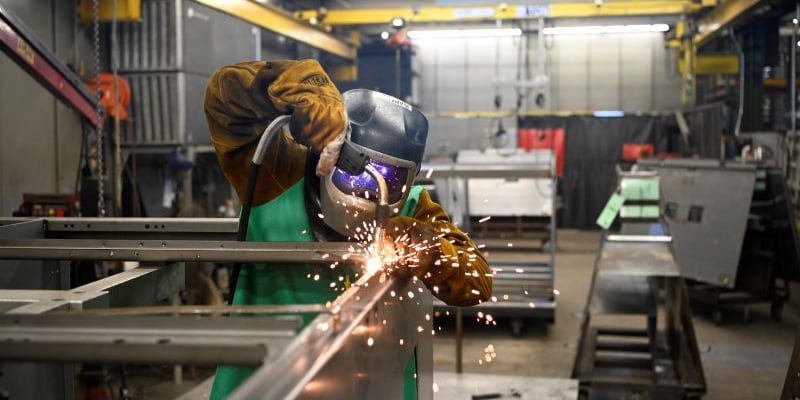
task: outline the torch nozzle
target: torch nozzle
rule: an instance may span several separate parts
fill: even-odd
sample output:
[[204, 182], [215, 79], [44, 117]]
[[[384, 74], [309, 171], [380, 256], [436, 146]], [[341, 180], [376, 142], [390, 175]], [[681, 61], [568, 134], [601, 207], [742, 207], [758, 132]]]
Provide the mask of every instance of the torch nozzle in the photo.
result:
[[377, 254], [382, 254], [382, 248], [384, 241], [385, 227], [391, 214], [388, 203], [389, 199], [388, 187], [384, 178], [372, 165], [367, 164], [363, 169], [377, 182], [378, 198], [379, 202], [376, 208], [376, 213], [375, 217], [376, 227], [373, 236], [375, 250]]

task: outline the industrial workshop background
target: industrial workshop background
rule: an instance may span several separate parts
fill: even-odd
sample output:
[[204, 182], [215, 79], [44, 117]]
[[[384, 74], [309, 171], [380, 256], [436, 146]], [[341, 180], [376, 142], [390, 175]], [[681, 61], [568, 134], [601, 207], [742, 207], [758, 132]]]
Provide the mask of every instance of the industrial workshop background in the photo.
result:
[[[544, 0], [500, 2], [457, 0], [0, 0], [0, 289], [0, 398], [93, 398], [79, 391], [101, 382], [140, 399], [207, 396], [219, 362], [259, 368], [232, 398], [338, 398], [408, 393], [397, 377], [414, 360], [418, 398], [653, 399], [796, 399], [800, 394], [799, 296], [800, 136], [798, 132], [797, 54], [800, 43], [800, 2], [785, 0]], [[428, 120], [427, 146], [415, 180], [477, 244], [468, 248], [486, 255], [494, 295], [474, 308], [448, 305], [438, 299], [439, 290], [381, 272], [325, 283], [342, 292], [334, 305], [284, 305], [287, 309], [244, 309], [244, 313], [294, 314], [288, 317], [229, 318], [234, 277], [243, 263], [367, 264], [348, 243], [248, 243], [246, 206], [222, 172], [205, 117], [204, 97], [209, 78], [221, 67], [246, 60], [317, 59], [340, 91], [363, 88], [386, 93], [422, 111]], [[184, 352], [182, 330], [199, 335], [202, 351]], [[128, 340], [147, 342], [139, 355], [119, 349]], [[104, 312], [126, 314], [110, 334]], [[310, 314], [318, 315], [312, 328], [292, 322]], [[168, 314], [151, 330], [152, 314]], [[320, 368], [291, 368], [309, 362]], [[219, 342], [235, 351], [219, 351]]]

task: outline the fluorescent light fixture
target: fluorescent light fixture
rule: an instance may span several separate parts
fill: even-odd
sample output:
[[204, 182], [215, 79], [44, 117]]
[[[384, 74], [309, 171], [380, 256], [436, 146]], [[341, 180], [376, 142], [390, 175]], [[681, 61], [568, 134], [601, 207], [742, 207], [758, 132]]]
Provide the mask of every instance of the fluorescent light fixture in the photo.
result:
[[594, 117], [603, 118], [611, 118], [624, 117], [624, 111], [620, 110], [605, 110], [601, 111], [600, 110], [592, 112]]
[[392, 26], [397, 29], [403, 28], [405, 25], [405, 21], [403, 18], [395, 17], [396, 18], [392, 18], [391, 23]]
[[643, 24], [639, 25], [616, 25], [594, 26], [555, 27], [542, 28], [545, 35], [575, 35], [598, 34], [614, 34], [637, 33], [660, 32], [665, 32], [669, 30], [669, 25], [665, 24]]
[[517, 28], [487, 28], [485, 29], [463, 29], [441, 30], [415, 30], [407, 32], [407, 36], [412, 39], [437, 39], [460, 38], [489, 37], [503, 37], [520, 36], [522, 33], [521, 29]]

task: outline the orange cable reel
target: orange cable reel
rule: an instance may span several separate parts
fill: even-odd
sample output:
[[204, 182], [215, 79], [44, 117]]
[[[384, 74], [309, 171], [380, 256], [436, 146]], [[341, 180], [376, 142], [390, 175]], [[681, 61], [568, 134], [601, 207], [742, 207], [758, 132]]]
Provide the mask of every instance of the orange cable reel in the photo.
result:
[[[117, 108], [113, 97], [114, 89], [114, 81], [113, 74], [109, 73], [101, 73], [99, 77], [101, 96], [100, 103], [105, 107], [107, 115], [113, 118], [118, 107], [119, 111], [119, 120], [128, 120], [128, 108], [130, 104], [131, 94], [129, 85], [125, 79], [117, 75], [118, 104]], [[91, 77], [86, 84], [88, 89], [93, 93], [96, 91], [96, 77]]]

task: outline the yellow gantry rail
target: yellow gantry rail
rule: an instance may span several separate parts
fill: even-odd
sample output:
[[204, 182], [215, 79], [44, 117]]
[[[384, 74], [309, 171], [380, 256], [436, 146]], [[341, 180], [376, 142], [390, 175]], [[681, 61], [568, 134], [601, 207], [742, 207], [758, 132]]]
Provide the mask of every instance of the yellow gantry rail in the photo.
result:
[[195, 0], [196, 2], [229, 14], [246, 21], [274, 32], [343, 58], [352, 60], [356, 58], [356, 46], [336, 36], [310, 25], [306, 22], [298, 19], [286, 12], [275, 7], [264, 4], [260, 4], [250, 0]]
[[715, 36], [733, 24], [739, 18], [747, 13], [761, 3], [766, 3], [766, 0], [728, 0], [722, 2], [705, 16], [698, 21], [697, 26], [697, 33], [694, 38], [695, 43], [698, 47], [704, 45]]
[[525, 5], [509, 5], [505, 4], [481, 6], [449, 7], [438, 7], [434, 6], [350, 9], [327, 10], [323, 12], [311, 9], [294, 13], [298, 18], [328, 25], [388, 24], [393, 18], [402, 18], [409, 22], [427, 23], [434, 22], [466, 22], [500, 20], [529, 19], [541, 17], [550, 18], [572, 18], [626, 16], [663, 15], [690, 13], [716, 4], [716, 0], [704, 0], [700, 2], [672, 0], [656, 0], [652, 1], [619, 1], [605, 2], [598, 6], [594, 2], [571, 3], [557, 3], [531, 6]]

